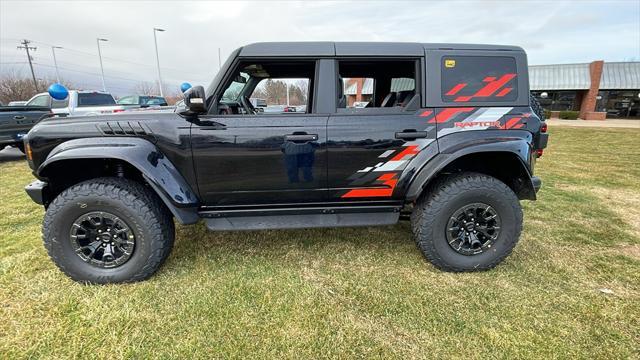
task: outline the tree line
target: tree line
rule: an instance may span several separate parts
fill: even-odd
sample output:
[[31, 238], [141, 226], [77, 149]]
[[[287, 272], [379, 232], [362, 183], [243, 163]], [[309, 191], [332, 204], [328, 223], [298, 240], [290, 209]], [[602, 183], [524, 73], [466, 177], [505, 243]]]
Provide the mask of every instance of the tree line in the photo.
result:
[[[15, 72], [9, 72], [0, 76], [0, 103], [5, 105], [12, 101], [26, 101], [38, 93], [46, 92], [49, 86], [57, 81], [53, 78], [36, 78], [37, 88], [32, 78]], [[156, 83], [141, 81], [134, 85], [131, 89], [131, 94], [142, 95], [159, 95], [159, 89]], [[172, 91], [167, 87], [163, 87], [166, 99], [169, 104], [173, 104], [183, 97], [178, 91]], [[69, 90], [78, 89], [77, 85], [65, 79], [61, 79], [61, 83]], [[85, 89], [89, 91], [94, 89]]]

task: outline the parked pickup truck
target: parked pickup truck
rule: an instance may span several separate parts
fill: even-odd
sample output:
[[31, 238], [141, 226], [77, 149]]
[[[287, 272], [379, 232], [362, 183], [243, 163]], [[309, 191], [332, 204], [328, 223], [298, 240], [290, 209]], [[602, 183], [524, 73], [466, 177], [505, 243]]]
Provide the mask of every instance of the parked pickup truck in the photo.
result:
[[51, 110], [46, 107], [9, 106], [0, 107], [0, 150], [8, 145], [18, 147], [24, 154], [23, 138], [34, 125], [43, 119], [52, 116]]
[[55, 100], [47, 93], [40, 93], [34, 96], [27, 102], [26, 106], [39, 106], [50, 107], [53, 113], [59, 116], [72, 116], [109, 114], [124, 111], [128, 107], [124, 105], [118, 105], [111, 94], [99, 91], [69, 90], [68, 97], [64, 100]]
[[[439, 269], [456, 272], [487, 270], [499, 264], [516, 247], [522, 229], [523, 217], [520, 200], [535, 200], [542, 181], [534, 175], [535, 165], [547, 144], [547, 127], [538, 103], [530, 96], [526, 54], [521, 47], [509, 46], [450, 44], [317, 42], [311, 43], [257, 43], [235, 50], [208, 87], [194, 86], [185, 93], [185, 103], [174, 112], [143, 112], [81, 118], [52, 118], [39, 122], [26, 137], [28, 163], [38, 180], [25, 187], [32, 200], [44, 206], [43, 237], [47, 252], [60, 269], [76, 281], [98, 283], [137, 281], [150, 277], [166, 259], [174, 243], [174, 222], [192, 224], [202, 220], [210, 230], [233, 230], [390, 225], [409, 217], [414, 240], [422, 254]], [[251, 101], [263, 80], [297, 79], [311, 84], [299, 98], [307, 103], [296, 112], [259, 112]], [[345, 85], [360, 87], [371, 83], [370, 91], [345, 92]], [[353, 104], [367, 101], [365, 108]]]

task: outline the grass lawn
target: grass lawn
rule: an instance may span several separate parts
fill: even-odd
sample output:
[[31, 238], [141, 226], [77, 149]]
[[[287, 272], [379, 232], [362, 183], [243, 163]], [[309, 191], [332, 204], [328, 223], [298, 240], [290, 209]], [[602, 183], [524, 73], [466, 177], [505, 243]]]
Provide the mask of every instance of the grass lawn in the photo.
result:
[[53, 265], [42, 246], [40, 231], [43, 209], [29, 200], [22, 187], [33, 179], [24, 161], [0, 163], [0, 357], [99, 358], [221, 358], [311, 358], [324, 357], [431, 358], [435, 357], [488, 358], [552, 357], [557, 358], [640, 358], [640, 129], [593, 129], [564, 127], [551, 129], [551, 143], [536, 168], [544, 183], [537, 202], [524, 202], [525, 224], [523, 235], [513, 254], [501, 265], [488, 273], [452, 274], [438, 271], [424, 260], [411, 239], [408, 222], [391, 227], [219, 233], [207, 232], [203, 224], [178, 228], [177, 243], [165, 266], [147, 282], [125, 285], [85, 286], [72, 282]]

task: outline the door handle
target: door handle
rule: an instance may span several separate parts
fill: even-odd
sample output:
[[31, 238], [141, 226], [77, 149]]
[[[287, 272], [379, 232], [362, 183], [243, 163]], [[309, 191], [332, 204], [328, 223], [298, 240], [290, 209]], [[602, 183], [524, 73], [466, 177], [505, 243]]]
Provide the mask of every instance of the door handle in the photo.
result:
[[410, 140], [420, 138], [425, 138], [427, 137], [427, 133], [426, 131], [404, 130], [405, 131], [395, 133], [395, 138], [398, 139]]
[[13, 117], [13, 119], [18, 120], [22, 120], [26, 118], [25, 116], [17, 115]]
[[288, 134], [284, 136], [285, 141], [299, 142], [306, 141], [314, 141], [318, 140], [318, 135], [316, 134]]

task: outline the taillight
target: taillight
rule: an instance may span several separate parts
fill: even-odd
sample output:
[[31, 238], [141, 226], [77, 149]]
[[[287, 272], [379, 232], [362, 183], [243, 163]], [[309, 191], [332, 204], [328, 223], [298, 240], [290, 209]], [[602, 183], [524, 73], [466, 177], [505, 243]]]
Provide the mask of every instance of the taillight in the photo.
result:
[[543, 154], [543, 149], [537, 149], [536, 152], [537, 157], [541, 157]]
[[540, 128], [540, 130], [542, 133], [546, 133], [548, 129], [548, 126], [546, 122], [543, 122]]

